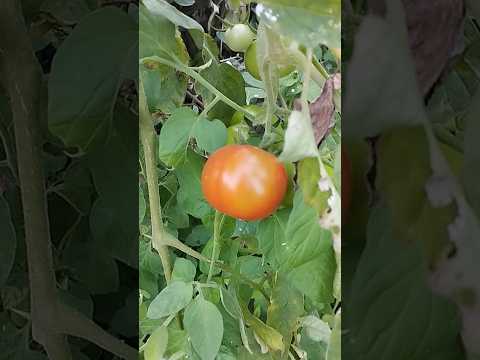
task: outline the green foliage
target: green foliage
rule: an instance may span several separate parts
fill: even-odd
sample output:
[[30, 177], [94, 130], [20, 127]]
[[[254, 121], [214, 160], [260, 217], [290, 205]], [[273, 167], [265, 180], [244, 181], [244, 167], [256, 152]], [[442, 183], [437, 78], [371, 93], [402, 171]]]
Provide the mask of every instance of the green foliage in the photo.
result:
[[[12, 71], [12, 78], [34, 126], [19, 126], [20, 121], [11, 107], [18, 99], [5, 91], [9, 86], [2, 77], [0, 100], [0, 344], [2, 359], [47, 359], [45, 343], [61, 336], [66, 339], [54, 352], [64, 353], [69, 348], [74, 359], [84, 360], [114, 356], [108, 353], [118, 345], [131, 351], [138, 344], [137, 317], [138, 293], [131, 293], [138, 280], [138, 220], [142, 221], [147, 211], [148, 193], [138, 193], [138, 130], [135, 81], [138, 77], [138, 6], [134, 4], [109, 4], [90, 0], [31, 0], [11, 3], [24, 12], [14, 20], [16, 35], [12, 32], [8, 38], [26, 38], [28, 43], [18, 47], [18, 54], [12, 53], [10, 59], [21, 65], [23, 76]], [[150, 279], [148, 291], [155, 296], [160, 285], [154, 276], [161, 276], [161, 265], [155, 269], [153, 256], [147, 256], [145, 247], [142, 260], [149, 265], [141, 277]], [[19, 171], [29, 160], [40, 161], [40, 170]], [[67, 337], [65, 331], [72, 332], [86, 324], [88, 329], [79, 337]], [[99, 332], [109, 339], [111, 347], [97, 337]], [[22, 132], [28, 133], [35, 140], [21, 139]], [[46, 234], [38, 234], [44, 225], [50, 230]], [[75, 322], [68, 316], [70, 310], [75, 311]], [[34, 99], [35, 107], [29, 107], [30, 97]], [[38, 208], [46, 209], [47, 219]], [[30, 194], [30, 202], [25, 199], [25, 193]], [[143, 210], [137, 214], [139, 201]], [[26, 148], [30, 154], [20, 156]], [[41, 322], [46, 315], [49, 323]]]
[[[347, 239], [350, 246], [344, 257], [343, 270], [345, 309], [343, 321], [342, 352], [344, 356], [360, 358], [419, 359], [462, 359], [478, 357], [480, 351], [473, 338], [477, 330], [468, 321], [474, 313], [468, 300], [473, 292], [480, 293], [479, 285], [473, 279], [479, 267], [473, 265], [480, 254], [478, 243], [478, 207], [480, 195], [477, 184], [480, 179], [478, 168], [478, 66], [480, 33], [477, 26], [478, 14], [473, 1], [463, 21], [465, 26], [455, 36], [466, 48], [455, 48], [455, 58], [445, 59], [445, 66], [434, 80], [435, 84], [428, 83], [422, 64], [439, 59], [441, 45], [433, 46], [427, 55], [409, 43], [428, 16], [415, 25], [405, 23], [419, 8], [403, 8], [401, 1], [386, 0], [386, 13], [383, 19], [369, 15], [368, 3], [354, 0], [350, 14], [345, 19], [347, 37], [345, 42], [350, 60], [342, 65], [347, 68], [345, 112], [351, 121], [343, 132], [352, 141], [348, 147], [355, 160], [353, 175], [357, 183], [352, 186], [353, 202], [350, 214]], [[375, 136], [375, 145], [366, 151], [365, 137]], [[460, 221], [465, 225], [460, 233], [456, 226]], [[358, 186], [360, 174], [364, 182]]]
[[[141, 152], [141, 198], [153, 198], [154, 203], [140, 203], [141, 249], [140, 270], [141, 344], [144, 357], [151, 351], [161, 352], [166, 359], [228, 360], [247, 359], [285, 360], [303, 352], [313, 359], [337, 359], [339, 327], [335, 328], [335, 321], [323, 322], [319, 317], [339, 315], [339, 296], [334, 290], [335, 273], [339, 273], [333, 243], [333, 227], [320, 225], [321, 219], [333, 206], [327, 201], [339, 182], [340, 172], [321, 173], [320, 164], [332, 164], [339, 147], [339, 126], [319, 149], [311, 126], [322, 119], [308, 113], [308, 105], [320, 96], [326, 79], [337, 71], [337, 64], [326, 67], [329, 48], [340, 35], [338, 25], [340, 1], [330, 1], [331, 13], [306, 3], [297, 5], [270, 4], [280, 15], [281, 28], [267, 31], [261, 27], [266, 20], [261, 17], [257, 33], [262, 39], [257, 45], [267, 67], [261, 80], [254, 80], [245, 69], [245, 58], [229, 58], [227, 47], [220, 46], [223, 35], [199, 29], [200, 18], [193, 19], [162, 1], [145, 1], [141, 10], [140, 33], [140, 80], [145, 92], [145, 111], [140, 120], [147, 130], [142, 136], [144, 147], [152, 143], [154, 152], [149, 159]], [[273, 215], [256, 222], [247, 222], [225, 216], [212, 209], [203, 196], [201, 184], [202, 169], [209, 155], [225, 144], [258, 144], [275, 155], [283, 154], [289, 174], [289, 195]], [[275, 69], [279, 65], [293, 69], [289, 76], [279, 80]], [[168, 345], [155, 340], [158, 331], [164, 332], [168, 330]], [[285, 26], [294, 26], [299, 36], [282, 36]], [[290, 22], [291, 14], [305, 14], [305, 21]], [[308, 89], [303, 89], [306, 80], [305, 63], [312, 75]], [[305, 111], [294, 111], [294, 101], [304, 101]], [[308, 59], [302, 49], [313, 48], [314, 58]], [[327, 181], [330, 191], [320, 190], [319, 180]], [[243, 17], [227, 10], [225, 20]], [[289, 48], [287, 44], [300, 39], [298, 49]], [[341, 118], [338, 111], [329, 121], [337, 124]], [[159, 183], [159, 200], [151, 186]], [[212, 18], [212, 28], [221, 26], [216, 18]], [[312, 31], [312, 23], [321, 24], [321, 29]], [[147, 164], [155, 164], [155, 171], [149, 172]], [[191, 58], [181, 56], [186, 47]], [[295, 178], [296, 166], [301, 170], [301, 176]], [[302, 321], [305, 317], [317, 319], [309, 322]], [[156, 225], [159, 212], [161, 223]], [[187, 79], [188, 93], [183, 79]]]
[[[67, 147], [78, 147], [81, 151], [85, 151], [103, 142], [108, 136], [111, 128], [116, 96], [122, 81], [126, 78], [135, 78], [136, 74], [126, 71], [133, 67], [128, 64], [133, 64], [138, 50], [137, 25], [127, 14], [115, 8], [107, 7], [87, 16], [69, 37], [65, 41], [54, 59], [49, 84], [48, 122], [50, 131], [61, 139]], [[115, 72], [116, 76], [112, 76], [112, 67], [121, 70]], [[93, 68], [98, 76], [91, 76]], [[109, 49], [108, 53], [103, 52], [105, 48]]]

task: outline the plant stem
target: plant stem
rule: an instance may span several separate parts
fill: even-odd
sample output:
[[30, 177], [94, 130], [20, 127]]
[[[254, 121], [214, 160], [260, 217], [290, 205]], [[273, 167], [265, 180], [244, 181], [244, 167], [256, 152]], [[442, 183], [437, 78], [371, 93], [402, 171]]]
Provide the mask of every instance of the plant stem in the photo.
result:
[[200, 116], [207, 116], [209, 111], [211, 111], [216, 104], [221, 100], [217, 95], [207, 106], [206, 105], [204, 109], [201, 113]]
[[309, 69], [311, 72], [311, 76], [314, 81], [322, 88], [325, 82], [329, 77], [329, 75], [322, 65], [316, 61], [309, 60], [307, 56], [300, 50], [292, 50], [291, 55], [299, 68], [304, 69]]
[[[45, 179], [43, 173], [40, 143], [39, 98], [41, 82], [41, 73], [39, 65], [34, 56], [20, 7], [20, 3], [14, 0], [5, 0], [0, 3], [0, 53], [1, 69], [4, 76], [4, 87], [8, 93], [13, 117], [17, 150], [17, 160], [25, 226], [25, 236], [29, 273], [32, 325], [32, 335], [35, 340], [43, 345], [51, 359], [70, 359], [71, 355], [69, 347], [64, 336], [59, 336], [46, 329], [55, 322], [56, 282], [51, 251], [50, 232], [46, 204]], [[45, 304], [54, 305], [44, 307]]]
[[251, 121], [255, 121], [255, 118], [249, 112], [229, 98], [225, 96], [222, 92], [217, 89], [212, 85], [197, 72], [194, 70], [180, 63], [176, 63], [156, 56], [145, 58], [140, 61], [142, 62], [148, 60], [154, 61], [173, 68], [179, 71], [184, 73], [194, 79], [222, 101], [234, 109], [241, 112]]
[[[196, 251], [184, 244], [180, 241], [172, 236], [166, 232], [164, 239], [164, 245], [172, 247], [198, 260], [208, 262], [206, 263], [210, 263], [213, 261], [200, 253]], [[232, 269], [227, 265], [219, 261], [215, 261], [214, 265], [219, 268], [223, 271], [231, 274], [235, 277], [259, 291], [269, 302], [269, 298], [264, 289], [258, 284]]]
[[145, 172], [149, 197], [150, 210], [152, 229], [152, 242], [153, 246], [157, 251], [161, 260], [167, 284], [171, 282], [171, 264], [168, 249], [163, 243], [164, 231], [162, 219], [162, 214], [160, 202], [159, 188], [157, 180], [157, 166], [156, 137], [152, 119], [147, 106], [142, 82], [140, 82], [139, 89], [140, 123], [140, 136], [144, 152], [145, 166]]
[[224, 215], [219, 212], [216, 209], [215, 213], [214, 222], [213, 247], [211, 257], [210, 265], [207, 279], [207, 283], [210, 282], [213, 274], [214, 263], [218, 260], [218, 256], [220, 252], [220, 236], [221, 228], [223, 224]]
[[308, 105], [307, 99], [308, 97], [308, 92], [310, 84], [311, 79], [312, 67], [310, 65], [312, 61], [312, 49], [308, 47], [307, 52], [307, 61], [305, 62], [304, 79], [303, 89], [301, 98], [303, 107]]

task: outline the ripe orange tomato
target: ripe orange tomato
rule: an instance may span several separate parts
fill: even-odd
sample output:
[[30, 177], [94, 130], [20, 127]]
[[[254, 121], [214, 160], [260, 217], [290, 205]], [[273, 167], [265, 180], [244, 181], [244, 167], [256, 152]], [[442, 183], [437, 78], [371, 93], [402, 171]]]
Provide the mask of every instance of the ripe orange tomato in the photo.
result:
[[259, 148], [249, 145], [228, 145], [212, 153], [205, 165], [202, 173], [201, 182], [203, 194], [210, 205], [219, 211], [232, 217], [243, 220], [256, 220], [264, 218], [273, 213], [282, 201], [287, 190], [288, 176], [283, 164], [273, 155]]
[[342, 217], [344, 221], [347, 216], [350, 205], [351, 199], [351, 164], [348, 156], [346, 151], [342, 146], [341, 153], [341, 157], [342, 161], [341, 166], [341, 187], [342, 191], [341, 198]]

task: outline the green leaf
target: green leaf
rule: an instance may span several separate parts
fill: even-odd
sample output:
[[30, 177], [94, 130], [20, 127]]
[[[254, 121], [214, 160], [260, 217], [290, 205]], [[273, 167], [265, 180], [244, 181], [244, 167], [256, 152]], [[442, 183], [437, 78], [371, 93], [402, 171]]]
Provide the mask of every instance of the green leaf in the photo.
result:
[[140, 320], [139, 322], [139, 326], [140, 334], [143, 335], [147, 335], [152, 333], [165, 322], [165, 318], [155, 319], [143, 318], [145, 319]]
[[69, 286], [71, 287], [69, 291], [61, 289], [57, 289], [57, 293], [59, 298], [61, 302], [71, 307], [80, 312], [90, 319], [93, 318], [94, 309], [94, 305], [91, 294], [87, 288], [75, 283]]
[[144, 356], [145, 360], [155, 360], [162, 359], [165, 352], [167, 348], [168, 340], [168, 331], [166, 327], [160, 326], [151, 334], [145, 345], [144, 350]]
[[[350, 357], [370, 359], [384, 358], [392, 360], [409, 359], [414, 360], [427, 359], [458, 360], [465, 358], [458, 339], [460, 326], [456, 307], [444, 298], [433, 294], [427, 282], [429, 272], [420, 248], [417, 243], [399, 241], [395, 238], [392, 226], [392, 215], [388, 208], [382, 206], [371, 210], [367, 233], [367, 243], [360, 260], [353, 280], [351, 292], [344, 297], [345, 309], [349, 309], [349, 313], [343, 320], [343, 327], [350, 330], [342, 336], [342, 357]], [[443, 326], [448, 323], [448, 327]]]
[[188, 215], [182, 207], [178, 204], [172, 204], [173, 200], [169, 204], [168, 208], [164, 208], [164, 216], [168, 222], [168, 225], [176, 228], [177, 229], [184, 229], [189, 227], [190, 220]]
[[[426, 115], [423, 103], [423, 98], [419, 90], [414, 62], [410, 50], [403, 4], [399, 1], [394, 0], [386, 2], [388, 4], [386, 16], [381, 18], [375, 15], [369, 15], [364, 17], [356, 35], [354, 51], [346, 75], [347, 81], [346, 85], [343, 118], [352, 119], [348, 126], [342, 127], [343, 135], [364, 138], [377, 135], [385, 130], [401, 126], [421, 125]], [[373, 67], [369, 66], [374, 62], [379, 66]], [[370, 67], [370, 71], [364, 70]]]
[[334, 326], [328, 346], [326, 356], [326, 360], [341, 360], [341, 337], [342, 333], [341, 322], [341, 315], [339, 312], [335, 317], [335, 322]]
[[66, 22], [73, 23], [77, 23], [84, 17], [90, 13], [93, 9], [92, 8], [87, 0], [47, 0], [42, 3], [41, 7], [41, 11], [52, 14], [55, 18], [60, 19]]
[[223, 336], [223, 320], [220, 312], [215, 305], [205, 300], [199, 295], [190, 306], [185, 310], [184, 323], [185, 327], [194, 348], [202, 360], [214, 360], [219, 351]]
[[177, 167], [176, 172], [180, 187], [177, 193], [177, 201], [184, 211], [197, 218], [203, 218], [211, 212], [211, 208], [206, 202], [202, 192], [200, 179], [204, 161], [202, 157], [195, 153], [190, 151], [184, 163], [183, 163]]
[[140, 5], [139, 20], [139, 39], [140, 47], [139, 56], [140, 60], [147, 57], [155, 56], [172, 61], [182, 63], [181, 59], [185, 56], [184, 44], [180, 37], [177, 36], [175, 25], [162, 15], [155, 14], [151, 12], [142, 4]]
[[329, 326], [326, 322], [313, 315], [309, 315], [302, 319], [301, 325], [305, 331], [305, 334], [311, 339], [316, 342], [322, 342], [328, 344], [332, 335], [332, 331]]
[[105, 7], [88, 15], [80, 24], [76, 26], [71, 35], [63, 42], [54, 58], [49, 83], [48, 123], [50, 131], [62, 140], [67, 147], [75, 147], [85, 151], [97, 144], [102, 144], [108, 136], [111, 125], [113, 112], [118, 90], [122, 81], [126, 78], [134, 79], [138, 77], [138, 67], [133, 65], [137, 64], [138, 42], [137, 24], [126, 14], [117, 8], [113, 7]]
[[118, 106], [115, 113], [115, 123], [109, 141], [96, 149], [89, 154], [87, 159], [92, 175], [98, 197], [93, 206], [89, 215], [90, 225], [94, 239], [115, 258], [134, 268], [138, 267], [138, 207], [132, 205], [138, 203], [138, 172], [137, 167], [138, 161], [136, 157], [138, 153], [138, 118], [122, 106]]
[[[239, 105], [242, 106], [246, 104], [245, 82], [240, 72], [230, 65], [225, 63], [219, 64], [212, 63], [207, 69], [201, 71], [201, 75], [212, 85], [230, 99]], [[236, 111], [229, 106], [222, 102], [218, 102], [207, 114], [210, 119], [218, 119], [226, 123], [228, 123], [235, 112]], [[215, 96], [208, 90], [199, 84], [198, 83], [197, 89], [207, 106], [214, 100]]]
[[262, 279], [265, 273], [264, 261], [260, 257], [251, 255], [246, 256], [241, 256], [237, 259], [240, 272], [243, 276], [252, 280], [257, 280]]
[[147, 271], [153, 274], [163, 274], [163, 270], [162, 265], [160, 258], [157, 253], [155, 253], [152, 249], [150, 241], [146, 242], [147, 241], [139, 241], [139, 266], [143, 271]]
[[1, 194], [0, 196], [0, 227], [2, 235], [2, 240], [0, 243], [0, 289], [4, 285], [8, 278], [14, 263], [17, 244], [15, 230], [12, 223], [8, 204]]
[[[215, 256], [212, 256], [214, 248], [214, 241], [213, 236], [206, 244], [202, 250], [201, 254], [205, 257], [209, 259], [213, 258], [218, 260], [220, 251], [221, 246], [217, 246]], [[209, 273], [210, 263], [209, 263], [205, 261], [200, 261], [200, 267], [199, 265], [200, 270], [203, 274], [207, 274]], [[216, 266], [213, 267], [213, 271], [212, 273], [214, 276], [220, 274], [221, 270], [221, 269]]]
[[[177, 72], [175, 68], [160, 64], [152, 61], [140, 64], [140, 76], [147, 100], [148, 107], [151, 112], [157, 111], [161, 111], [165, 113], [170, 113], [183, 104], [187, 88], [187, 75]], [[148, 12], [142, 4], [140, 10], [140, 58], [151, 56], [159, 56], [160, 58], [167, 59], [176, 63], [187, 65], [189, 61], [189, 56], [185, 45], [180, 35], [176, 33], [174, 25], [162, 16], [155, 16]]]
[[143, 84], [149, 110], [152, 112], [160, 111], [164, 113], [170, 113], [174, 111], [184, 103], [187, 86], [187, 77], [181, 73], [179, 73], [173, 68], [160, 65], [153, 65], [151, 66], [144, 64], [139, 65], [140, 75]]
[[285, 136], [284, 148], [279, 157], [280, 160], [286, 162], [296, 162], [303, 159], [311, 157], [317, 158], [318, 154], [318, 150], [315, 141], [312, 128], [310, 116], [307, 112], [293, 111], [288, 120], [288, 124]]
[[195, 0], [175, 0], [175, 4], [176, 3], [181, 6], [191, 6], [195, 4]]
[[261, 0], [258, 2], [270, 6], [283, 6], [288, 7], [290, 6], [302, 9], [316, 15], [327, 15], [332, 14], [336, 16], [341, 16], [341, 5], [339, 0], [322, 0], [313, 2], [308, 0], [299, 0], [295, 1], [293, 6], [291, 1], [287, 0]]
[[193, 288], [192, 284], [179, 281], [175, 281], [162, 290], [151, 303], [148, 309], [147, 316], [152, 319], [156, 319], [174, 314], [186, 307], [191, 302], [193, 294]]
[[211, 153], [218, 149], [226, 144], [227, 136], [227, 131], [226, 127], [222, 121], [218, 120], [214, 120], [210, 121], [200, 116], [194, 127], [192, 135], [196, 138], [198, 146], [206, 152]]
[[318, 221], [318, 217], [314, 209], [306, 205], [303, 200], [303, 194], [298, 190], [295, 195], [293, 209], [290, 215], [286, 226], [285, 241], [281, 244], [278, 256], [280, 264], [280, 272], [285, 274], [290, 281], [296, 288], [316, 302], [326, 304], [330, 303], [333, 298], [333, 286], [336, 267], [336, 262], [332, 245], [332, 236], [330, 232], [321, 228]]
[[267, 325], [268, 325], [279, 331], [283, 338], [284, 344], [290, 344], [297, 327], [298, 319], [304, 312], [304, 304], [302, 294], [286, 280], [286, 279], [283, 275], [277, 277], [273, 286], [267, 313]]
[[[428, 259], [433, 263], [442, 256], [450, 241], [450, 236], [448, 228], [457, 215], [456, 205], [434, 207], [429, 201], [425, 188], [431, 175], [430, 152], [426, 133], [422, 127], [412, 127], [385, 133], [378, 145], [377, 176], [377, 187], [382, 193], [386, 203], [392, 213], [392, 226], [399, 239], [407, 241], [421, 241]], [[437, 226], [430, 226], [433, 222]]]
[[478, 140], [480, 136], [480, 124], [476, 119], [479, 111], [478, 100], [480, 97], [480, 92], [476, 94], [476, 95], [472, 103], [472, 107], [467, 117], [466, 123], [465, 140], [465, 166], [463, 173], [466, 195], [471, 205], [479, 218], [480, 216], [480, 187], [478, 186], [480, 178], [480, 170], [478, 166], [480, 159], [478, 148]]
[[75, 276], [82, 284], [86, 286], [91, 293], [96, 294], [105, 294], [117, 291], [119, 284], [119, 275], [117, 263], [104, 249], [95, 242], [91, 240], [85, 242], [83, 238], [84, 234], [78, 231], [71, 240], [65, 252], [64, 259], [65, 266], [71, 269]]
[[191, 232], [187, 237], [185, 241], [186, 244], [194, 247], [199, 246], [206, 244], [213, 234], [211, 230], [204, 225], [198, 225], [194, 227], [193, 228]]
[[172, 273], [172, 281], [179, 281], [190, 282], [194, 280], [196, 272], [196, 268], [194, 264], [189, 260], [181, 258], [176, 258], [174, 266]]
[[166, 355], [169, 359], [174, 354], [185, 351], [188, 345], [188, 337], [186, 331], [182, 329], [180, 329], [177, 321], [172, 321], [168, 327], [168, 337], [169, 341], [165, 356]]
[[193, 19], [187, 16], [174, 7], [164, 0], [143, 0], [143, 3], [148, 10], [156, 16], [162, 16], [166, 18], [173, 23], [177, 25], [186, 29], [195, 29], [199, 30], [203, 32], [203, 29], [201, 25]]
[[341, 0], [328, 0], [314, 1], [302, 0], [293, 2], [286, 0], [261, 0], [260, 3], [267, 5], [267, 7], [257, 8], [256, 12], [260, 19], [275, 31], [294, 39], [300, 43], [307, 47], [315, 48], [320, 44], [335, 48], [341, 48]]
[[285, 239], [285, 234], [286, 226], [290, 212], [286, 209], [277, 212], [272, 216], [265, 219], [260, 222], [259, 221], [257, 237], [259, 243], [259, 247], [268, 262], [270, 262], [272, 266], [276, 267], [282, 262], [281, 254], [284, 250], [285, 245], [281, 244], [286, 244]]
[[307, 158], [300, 161], [298, 165], [298, 183], [304, 196], [305, 203], [314, 208], [317, 212], [320, 215], [324, 214], [329, 205], [328, 204], [328, 198], [331, 196], [330, 191], [321, 191], [319, 187], [320, 175], [320, 170], [319, 163], [317, 158]]
[[221, 300], [224, 307], [228, 314], [232, 317], [239, 320], [242, 316], [242, 311], [235, 291], [233, 286], [229, 286], [227, 290], [224, 286], [221, 289]]
[[275, 329], [269, 326], [255, 316], [251, 314], [244, 304], [241, 304], [242, 312], [246, 322], [265, 345], [270, 349], [275, 352], [277, 351], [282, 352], [285, 350], [285, 343], [282, 335]]
[[193, 110], [183, 107], [175, 110], [162, 127], [159, 139], [159, 159], [167, 165], [170, 166], [177, 166], [184, 159], [187, 150], [187, 146], [191, 136], [193, 128], [197, 119], [197, 115]]

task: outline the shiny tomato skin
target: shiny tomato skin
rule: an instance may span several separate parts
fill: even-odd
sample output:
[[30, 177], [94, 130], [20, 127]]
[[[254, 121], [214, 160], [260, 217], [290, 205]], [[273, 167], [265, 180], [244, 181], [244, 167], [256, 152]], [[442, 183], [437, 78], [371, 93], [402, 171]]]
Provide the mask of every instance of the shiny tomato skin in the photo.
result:
[[272, 214], [281, 203], [287, 190], [288, 176], [283, 164], [273, 155], [259, 148], [249, 145], [228, 145], [219, 149], [210, 156], [203, 169], [201, 180], [203, 194], [210, 205], [217, 210], [234, 218], [250, 221], [262, 219]]

